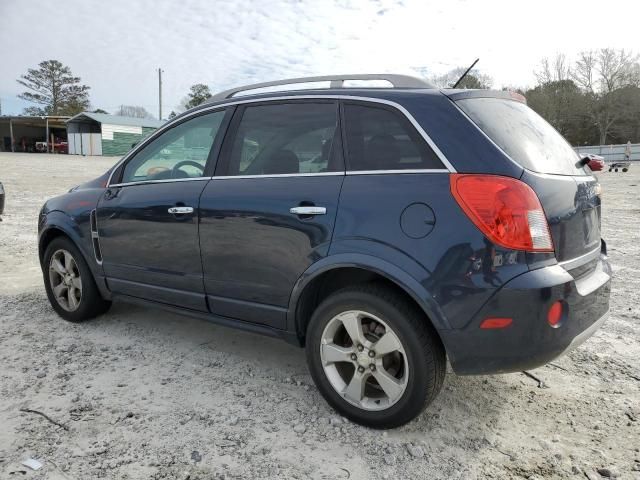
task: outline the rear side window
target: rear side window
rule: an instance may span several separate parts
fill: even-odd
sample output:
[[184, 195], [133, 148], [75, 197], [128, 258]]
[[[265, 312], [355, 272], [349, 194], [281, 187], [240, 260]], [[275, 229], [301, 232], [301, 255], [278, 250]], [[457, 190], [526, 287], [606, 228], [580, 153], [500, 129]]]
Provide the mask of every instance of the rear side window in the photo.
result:
[[223, 175], [262, 175], [316, 173], [343, 170], [342, 159], [332, 153], [337, 123], [337, 103], [292, 103], [270, 105], [248, 106], [243, 111], [229, 157], [228, 171]]
[[348, 169], [352, 171], [423, 169], [440, 169], [444, 167], [436, 155], [404, 116], [398, 112], [383, 108], [353, 104], [344, 104], [346, 128], [346, 142], [348, 157]]
[[476, 123], [481, 130], [515, 161], [528, 170], [540, 173], [566, 175], [587, 175], [586, 170], [578, 164], [579, 158], [570, 145], [555, 129], [533, 110], [524, 104], [516, 101], [496, 98], [470, 98], [457, 101], [458, 106]]

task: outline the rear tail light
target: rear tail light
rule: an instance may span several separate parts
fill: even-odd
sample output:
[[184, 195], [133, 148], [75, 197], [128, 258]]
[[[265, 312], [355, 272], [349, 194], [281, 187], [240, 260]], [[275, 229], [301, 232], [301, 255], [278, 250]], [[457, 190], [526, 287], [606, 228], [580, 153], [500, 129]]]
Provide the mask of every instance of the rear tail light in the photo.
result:
[[508, 249], [536, 252], [553, 252], [553, 245], [546, 217], [536, 193], [525, 183], [513, 178], [494, 175], [452, 174], [449, 179], [452, 194], [464, 212], [482, 233], [493, 242]]

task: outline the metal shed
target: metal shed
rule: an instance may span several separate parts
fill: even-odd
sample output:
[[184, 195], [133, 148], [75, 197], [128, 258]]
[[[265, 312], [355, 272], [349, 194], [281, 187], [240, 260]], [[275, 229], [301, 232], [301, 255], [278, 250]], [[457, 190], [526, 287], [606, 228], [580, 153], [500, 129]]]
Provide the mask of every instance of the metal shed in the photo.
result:
[[138, 118], [88, 112], [83, 112], [67, 120], [67, 131], [69, 147], [69, 154], [86, 155], [106, 155], [119, 156], [124, 154], [131, 149], [132, 144], [136, 143], [161, 126], [163, 122], [159, 120]]

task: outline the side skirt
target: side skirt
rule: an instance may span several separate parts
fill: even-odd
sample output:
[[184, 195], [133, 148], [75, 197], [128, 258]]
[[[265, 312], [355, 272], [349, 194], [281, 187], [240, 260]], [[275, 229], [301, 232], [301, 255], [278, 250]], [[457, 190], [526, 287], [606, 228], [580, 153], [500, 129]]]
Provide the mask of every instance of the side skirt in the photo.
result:
[[226, 327], [242, 330], [267, 336], [281, 339], [293, 345], [300, 347], [302, 346], [301, 342], [295, 333], [290, 332], [262, 325], [255, 324], [239, 320], [221, 316], [178, 307], [153, 301], [118, 293], [112, 293], [113, 300], [117, 300], [146, 307], [157, 308], [176, 314], [183, 315], [202, 320]]

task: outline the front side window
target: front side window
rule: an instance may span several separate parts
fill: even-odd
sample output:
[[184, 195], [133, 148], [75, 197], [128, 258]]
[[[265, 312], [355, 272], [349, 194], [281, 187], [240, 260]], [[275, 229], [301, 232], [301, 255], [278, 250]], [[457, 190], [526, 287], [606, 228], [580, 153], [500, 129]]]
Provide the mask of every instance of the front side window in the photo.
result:
[[334, 139], [337, 123], [337, 106], [333, 103], [291, 103], [269, 105], [247, 106], [242, 113], [230, 154], [227, 170], [222, 174], [231, 176], [246, 175], [263, 175], [317, 173], [342, 170], [341, 160], [334, 150]]
[[203, 177], [205, 168], [211, 149], [224, 117], [226, 111], [217, 111], [188, 120], [165, 132], [148, 144], [131, 159], [125, 166], [121, 183], [160, 180]]
[[444, 167], [436, 155], [424, 141], [406, 118], [398, 112], [384, 108], [352, 104], [346, 104], [344, 108], [346, 127], [346, 140], [348, 156], [348, 169], [353, 171], [392, 170], [423, 169], [440, 169]]

